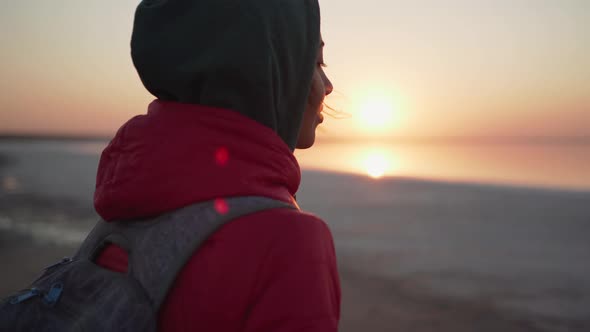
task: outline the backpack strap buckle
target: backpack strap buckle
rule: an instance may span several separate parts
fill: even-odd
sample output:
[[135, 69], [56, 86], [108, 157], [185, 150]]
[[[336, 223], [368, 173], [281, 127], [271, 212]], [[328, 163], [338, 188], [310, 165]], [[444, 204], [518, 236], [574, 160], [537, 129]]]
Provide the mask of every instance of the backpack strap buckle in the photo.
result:
[[28, 300], [41, 294], [41, 292], [36, 288], [32, 288], [19, 295], [14, 296], [10, 299], [10, 303], [13, 304], [17, 304]]

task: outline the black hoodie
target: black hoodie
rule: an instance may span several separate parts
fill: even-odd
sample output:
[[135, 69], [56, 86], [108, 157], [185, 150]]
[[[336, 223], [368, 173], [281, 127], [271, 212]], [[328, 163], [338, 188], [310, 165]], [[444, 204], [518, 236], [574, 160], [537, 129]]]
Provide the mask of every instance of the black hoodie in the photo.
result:
[[232, 109], [271, 128], [294, 150], [306, 105], [320, 41], [320, 14], [317, 0], [143, 0], [136, 12], [131, 43], [131, 52], [134, 64], [145, 87], [159, 99]]

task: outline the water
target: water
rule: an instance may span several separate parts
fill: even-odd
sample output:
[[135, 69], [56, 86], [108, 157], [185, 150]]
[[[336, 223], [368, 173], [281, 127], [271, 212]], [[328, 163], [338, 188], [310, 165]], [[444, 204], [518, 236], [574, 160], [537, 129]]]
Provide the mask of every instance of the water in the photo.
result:
[[100, 151], [106, 146], [106, 142], [25, 141], [14, 141], [10, 142], [0, 141], [0, 183], [4, 192], [38, 194], [52, 197], [69, 198], [80, 200], [92, 200]]
[[[416, 177], [426, 179], [444, 180], [580, 190], [590, 190], [590, 142], [587, 144], [500, 144], [496, 145], [436, 144], [401, 144], [325, 143], [308, 150], [297, 150], [296, 155], [303, 169], [314, 169], [366, 175], [373, 167], [385, 176]], [[92, 190], [94, 183], [94, 174], [88, 177], [88, 172], [95, 173], [100, 153], [107, 143], [106, 141], [0, 141], [0, 154], [9, 154], [11, 158], [20, 160], [19, 167], [12, 168], [14, 174], [28, 174], [27, 181], [34, 181], [29, 186], [46, 192], [54, 190], [55, 181], [63, 180], [53, 178], [51, 183], [44, 183], [50, 179], [40, 174], [37, 168], [39, 163], [50, 162], [43, 172], [60, 176], [67, 174], [70, 179], [61, 182], [68, 185], [81, 185]], [[7, 178], [6, 174], [1, 184], [6, 187], [14, 186], [16, 178]], [[61, 188], [67, 191], [78, 193], [81, 188]], [[38, 174], [35, 180], [29, 179], [32, 174]]]
[[337, 142], [318, 145], [315, 149], [297, 151], [297, 155], [302, 165], [311, 168], [332, 171], [337, 170], [360, 174], [375, 172], [381, 173], [386, 176], [406, 176], [433, 179], [542, 187], [590, 190], [590, 142], [581, 142], [574, 144], [553, 143], [541, 144], [522, 144], [506, 142], [502, 144], [439, 144], [435, 142], [427, 144], [342, 143]]
[[[568, 324], [590, 321], [590, 198], [587, 146], [423, 146], [399, 146], [379, 147], [390, 157], [372, 159], [376, 163], [385, 161], [397, 166], [386, 169], [385, 173], [441, 179], [460, 179], [461, 182], [436, 182], [400, 177], [371, 178], [331, 172], [312, 171], [317, 168], [333, 170], [337, 167], [359, 175], [368, 171], [362, 163], [363, 145], [348, 146], [332, 144], [297, 153], [304, 171], [298, 198], [302, 207], [323, 217], [333, 230], [338, 253], [342, 261], [354, 262], [355, 269], [395, 280], [411, 280], [427, 290], [445, 296], [489, 301], [500, 309], [538, 319], [544, 318]], [[80, 242], [98, 217], [93, 210], [92, 204], [95, 176], [100, 152], [107, 142], [45, 141], [6, 141], [0, 141], [0, 231], [25, 234], [40, 242], [74, 245]]]
[[75, 245], [83, 239], [90, 228], [98, 218], [93, 209], [93, 199], [96, 171], [99, 159], [98, 151], [105, 147], [106, 142], [24, 141], [0, 141], [0, 230], [7, 230], [31, 236], [39, 241], [70, 245]]

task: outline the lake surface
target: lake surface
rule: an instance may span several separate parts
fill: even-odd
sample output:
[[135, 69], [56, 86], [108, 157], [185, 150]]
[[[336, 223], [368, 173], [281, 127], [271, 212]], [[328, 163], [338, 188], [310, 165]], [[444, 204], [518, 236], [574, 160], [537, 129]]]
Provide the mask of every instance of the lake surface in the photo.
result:
[[304, 167], [332, 171], [344, 171], [359, 174], [366, 174], [372, 171], [382, 172], [386, 176], [405, 176], [441, 180], [547, 187], [549, 188], [590, 189], [590, 143], [570, 144], [530, 144], [506, 142], [502, 144], [447, 144], [429, 143], [421, 144], [341, 143], [334, 142], [320, 145], [308, 150], [299, 150], [295, 153]]

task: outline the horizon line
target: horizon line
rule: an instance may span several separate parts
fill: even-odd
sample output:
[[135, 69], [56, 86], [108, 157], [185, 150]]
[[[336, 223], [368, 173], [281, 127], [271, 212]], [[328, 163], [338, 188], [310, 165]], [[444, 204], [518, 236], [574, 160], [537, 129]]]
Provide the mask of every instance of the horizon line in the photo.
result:
[[[483, 135], [479, 136], [475, 135], [409, 135], [405, 136], [320, 136], [316, 137], [316, 142], [321, 144], [360, 143], [383, 144], [487, 144], [491, 145], [512, 144], [539, 144], [568, 145], [590, 145], [590, 135], [557, 135], [553, 136], [533, 135]], [[0, 140], [49, 140], [72, 141], [76, 140], [83, 141], [101, 141], [113, 139], [114, 134], [105, 134], [42, 133], [12, 132], [0, 133]]]

